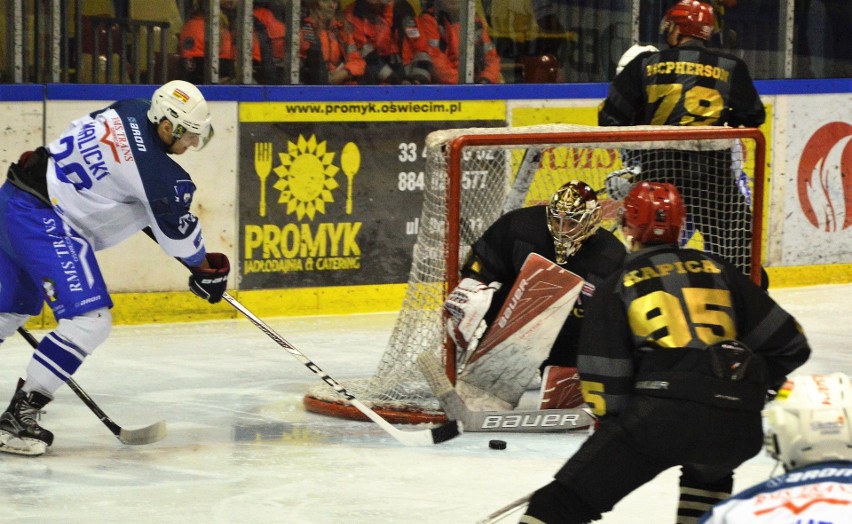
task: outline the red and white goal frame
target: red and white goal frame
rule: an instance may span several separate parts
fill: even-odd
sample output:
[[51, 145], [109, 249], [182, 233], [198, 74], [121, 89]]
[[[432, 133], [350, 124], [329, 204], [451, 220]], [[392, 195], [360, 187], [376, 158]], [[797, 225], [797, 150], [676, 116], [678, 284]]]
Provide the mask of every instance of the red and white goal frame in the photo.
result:
[[[344, 384], [354, 396], [393, 423], [443, 422], [446, 418], [415, 363], [422, 351], [433, 351], [446, 363], [448, 377], [455, 379], [455, 352], [446, 335], [441, 307], [446, 296], [458, 282], [460, 268], [472, 244], [497, 217], [513, 208], [545, 203], [556, 189], [569, 180], [581, 179], [597, 190], [604, 209], [604, 227], [613, 227], [618, 205], [603, 191], [606, 175], [638, 162], [643, 170], [638, 179], [656, 179], [698, 187], [687, 202], [689, 246], [725, 255], [759, 282], [762, 247], [766, 153], [765, 138], [758, 129], [746, 128], [649, 126], [599, 127], [572, 125], [544, 125], [514, 128], [477, 128], [436, 131], [427, 136], [424, 201], [406, 294], [387, 347], [373, 376]], [[304, 396], [304, 405], [309, 411], [362, 421], [365, 417], [326, 385], [316, 385]], [[732, 209], [721, 231], [712, 224], [720, 209]], [[709, 229], [703, 233], [697, 225]]]

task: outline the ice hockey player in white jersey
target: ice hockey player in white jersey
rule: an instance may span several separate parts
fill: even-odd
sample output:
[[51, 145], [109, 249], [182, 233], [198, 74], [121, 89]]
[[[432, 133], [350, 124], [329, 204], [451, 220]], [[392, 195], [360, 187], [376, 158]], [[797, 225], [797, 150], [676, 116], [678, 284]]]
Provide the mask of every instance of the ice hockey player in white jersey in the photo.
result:
[[766, 448], [770, 455], [782, 463], [786, 473], [749, 488], [716, 505], [701, 518], [700, 524], [836, 524], [852, 522], [852, 384], [848, 376], [840, 372], [827, 375], [800, 375], [787, 382], [774, 401], [764, 411], [768, 429], [766, 436]]
[[220, 301], [226, 289], [230, 263], [224, 254], [207, 252], [198, 219], [190, 210], [195, 187], [189, 174], [169, 156], [204, 147], [213, 134], [208, 104], [197, 87], [184, 81], [172, 81], [156, 89], [151, 99], [126, 99], [73, 121], [60, 137], [46, 146], [25, 152], [9, 169], [6, 182], [0, 188], [0, 342], [8, 338], [46, 303], [51, 308], [58, 325], [38, 345], [6, 411], [0, 415], [0, 451], [26, 455], [42, 455], [53, 442], [53, 434], [39, 425], [37, 417], [54, 394], [107, 337], [113, 324], [110, 309], [113, 305], [94, 253], [119, 243], [144, 229], [151, 233], [166, 254], [178, 258], [190, 269], [189, 290], [213, 304]]

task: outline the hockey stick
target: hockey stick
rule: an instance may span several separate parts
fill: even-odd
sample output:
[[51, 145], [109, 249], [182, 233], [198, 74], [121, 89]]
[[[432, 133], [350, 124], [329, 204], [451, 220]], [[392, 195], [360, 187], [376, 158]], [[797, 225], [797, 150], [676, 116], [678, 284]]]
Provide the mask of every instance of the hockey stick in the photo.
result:
[[[160, 421], [145, 427], [137, 429], [126, 429], [116, 424], [72, 378], [68, 377], [66, 383], [69, 387], [82, 401], [123, 444], [132, 445], [143, 445], [157, 442], [165, 438], [167, 431], [165, 421]], [[17, 331], [30, 345], [35, 350], [39, 343], [32, 334], [22, 326]]]
[[494, 411], [471, 411], [460, 397], [447, 377], [441, 364], [436, 355], [426, 350], [417, 359], [417, 364], [425, 378], [432, 392], [438, 399], [449, 419], [459, 421], [466, 432], [547, 432], [583, 429], [592, 425], [594, 420], [586, 408], [538, 410]]
[[[224, 292], [222, 298], [248, 319], [252, 323], [314, 373], [318, 375], [322, 380], [345, 398], [352, 405], [401, 443], [409, 446], [436, 444], [441, 443], [456, 437], [461, 433], [462, 429], [455, 420], [438, 427], [426, 430], [408, 431], [401, 431], [392, 425], [370, 408], [362, 403], [342, 386], [285, 339], [228, 293]], [[149, 226], [142, 231], [156, 242], [153, 232]], [[177, 258], [180, 263], [189, 269], [186, 263]]]
[[493, 524], [500, 521], [507, 516], [528, 504], [532, 494], [528, 494], [516, 500], [488, 515], [485, 519], [478, 521], [478, 524]]
[[455, 420], [438, 427], [426, 430], [403, 431], [396, 428], [346, 390], [343, 386], [327, 374], [300, 351], [234, 298], [225, 291], [223, 298], [257, 327], [276, 342], [280, 346], [286, 350], [311, 371], [319, 376], [323, 381], [340, 394], [352, 405], [401, 443], [408, 446], [436, 444], [444, 442], [458, 436], [462, 429]]

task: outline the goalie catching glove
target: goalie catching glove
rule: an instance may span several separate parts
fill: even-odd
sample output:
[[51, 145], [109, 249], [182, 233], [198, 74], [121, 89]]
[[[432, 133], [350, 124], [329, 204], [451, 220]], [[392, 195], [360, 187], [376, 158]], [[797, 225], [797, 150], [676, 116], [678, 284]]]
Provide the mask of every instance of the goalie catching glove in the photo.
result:
[[226, 255], [219, 253], [206, 253], [206, 260], [208, 267], [201, 267], [191, 268], [191, 275], [189, 278], [189, 288], [196, 295], [208, 301], [209, 303], [214, 304], [220, 301], [227, 288], [227, 282], [230, 269], [229, 261]]
[[490, 307], [495, 291], [499, 290], [502, 285], [498, 282], [493, 282], [488, 285], [472, 278], [464, 278], [448, 296], [443, 306], [444, 310], [448, 313], [447, 328], [451, 338], [460, 349], [467, 350], [472, 340], [476, 340], [483, 335], [486, 326], [484, 318]]
[[636, 166], [622, 168], [607, 175], [605, 182], [606, 191], [612, 200], [623, 200], [631, 190], [638, 175], [641, 174], [641, 168]]

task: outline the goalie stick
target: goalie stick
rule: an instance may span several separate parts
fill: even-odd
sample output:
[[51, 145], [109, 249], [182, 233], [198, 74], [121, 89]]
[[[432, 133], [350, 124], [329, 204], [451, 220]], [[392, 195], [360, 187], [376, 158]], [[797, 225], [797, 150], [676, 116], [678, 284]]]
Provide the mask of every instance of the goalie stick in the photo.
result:
[[428, 351], [422, 353], [417, 359], [417, 364], [425, 378], [432, 392], [438, 399], [449, 419], [459, 421], [466, 432], [548, 432], [584, 429], [592, 425], [594, 421], [587, 408], [539, 410], [489, 411], [471, 411], [460, 397], [447, 377], [437, 355]]
[[[166, 437], [167, 430], [165, 421], [160, 421], [145, 427], [136, 429], [127, 429], [123, 428], [113, 421], [95, 402], [72, 378], [68, 377], [66, 383], [69, 387], [80, 399], [123, 444], [130, 445], [143, 445], [157, 442]], [[30, 345], [35, 350], [39, 343], [32, 334], [22, 326], [17, 331]]]
[[405, 431], [400, 430], [392, 425], [346, 390], [343, 386], [327, 374], [295, 347], [287, 341], [264, 322], [227, 293], [223, 293], [223, 298], [238, 311], [248, 318], [252, 323], [303, 364], [311, 371], [319, 376], [323, 381], [340, 394], [352, 405], [401, 443], [410, 446], [436, 444], [444, 442], [458, 436], [461, 432], [461, 428], [457, 422], [453, 421], [435, 428], [425, 430]]

